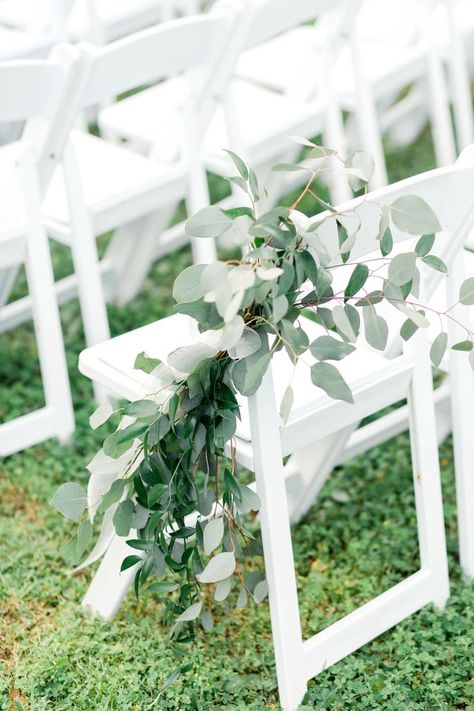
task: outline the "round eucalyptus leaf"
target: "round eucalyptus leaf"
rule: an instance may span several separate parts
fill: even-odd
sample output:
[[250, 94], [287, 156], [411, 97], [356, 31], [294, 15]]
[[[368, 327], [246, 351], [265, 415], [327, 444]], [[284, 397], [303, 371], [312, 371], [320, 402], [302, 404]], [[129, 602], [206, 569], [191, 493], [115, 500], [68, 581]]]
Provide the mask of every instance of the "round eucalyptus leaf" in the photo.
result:
[[67, 518], [73, 520], [79, 520], [86, 508], [87, 502], [87, 498], [86, 491], [78, 484], [74, 482], [68, 482], [61, 485], [55, 493], [51, 501], [51, 505], [55, 508]]
[[224, 533], [224, 523], [222, 517], [218, 517], [207, 522], [207, 523], [204, 529], [203, 539], [204, 543], [204, 550], [207, 555], [210, 555], [221, 543]]
[[197, 577], [201, 583], [215, 583], [229, 577], [234, 572], [236, 564], [234, 552], [222, 552], [212, 558], [202, 572]]
[[420, 197], [412, 195], [405, 195], [394, 201], [391, 206], [391, 218], [395, 226], [402, 231], [411, 234], [420, 235], [439, 232], [442, 228], [432, 208]]
[[223, 234], [232, 227], [233, 221], [219, 208], [215, 206], [210, 206], [200, 210], [186, 221], [185, 229], [186, 233], [194, 237], [207, 238], [216, 238]]
[[463, 282], [460, 288], [459, 295], [459, 299], [462, 304], [467, 305], [474, 305], [474, 277], [470, 277]]
[[325, 362], [318, 362], [311, 367], [311, 377], [314, 384], [326, 392], [328, 396], [334, 399], [344, 401], [349, 403], [353, 403], [353, 397], [349, 387], [337, 369], [333, 366]]

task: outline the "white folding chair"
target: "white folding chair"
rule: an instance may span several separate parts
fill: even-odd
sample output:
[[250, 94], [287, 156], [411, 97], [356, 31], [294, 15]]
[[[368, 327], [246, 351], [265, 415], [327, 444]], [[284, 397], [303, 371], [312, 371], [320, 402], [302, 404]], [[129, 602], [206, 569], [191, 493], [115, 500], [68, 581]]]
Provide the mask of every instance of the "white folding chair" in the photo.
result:
[[[162, 130], [166, 132], [175, 124], [184, 125], [180, 142], [166, 162], [166, 156], [142, 157], [124, 147], [113, 145], [100, 138], [76, 130], [72, 133], [59, 171], [54, 177], [45, 201], [44, 213], [48, 230], [51, 236], [72, 249], [75, 276], [58, 285], [59, 301], [70, 298], [78, 288], [87, 343], [91, 345], [106, 340], [109, 332], [101, 274], [108, 276], [109, 293], [116, 293], [119, 286], [122, 299], [126, 285], [128, 297], [139, 288], [151, 264], [157, 236], [169, 223], [180, 200], [186, 200], [189, 212], [193, 212], [208, 203], [207, 182], [197, 149], [199, 125], [212, 117], [213, 102], [208, 82], [233, 29], [237, 18], [228, 12], [178, 20], [149, 29], [102, 48], [90, 48], [93, 65], [82, 99], [81, 110], [96, 105], [107, 98], [148, 82], [173, 75], [188, 86], [188, 92], [180, 111], [170, 114], [164, 102], [162, 108]], [[24, 301], [5, 311], [3, 320], [5, 327], [24, 319], [32, 302]], [[193, 245], [194, 259], [206, 262], [216, 257], [213, 240], [201, 241]], [[95, 237], [120, 227], [114, 235], [105, 259], [99, 266]], [[162, 244], [162, 254], [179, 247], [183, 242]]]
[[[258, 45], [302, 23], [330, 15], [331, 22], [318, 58], [320, 74], [313, 70], [308, 78], [308, 94], [304, 99], [294, 96], [286, 97], [250, 82], [236, 79], [221, 87], [222, 109], [216, 113], [207, 133], [203, 146], [205, 164], [211, 172], [224, 176], [232, 174], [234, 167], [222, 149], [229, 148], [245, 158], [250, 158], [253, 166], [267, 186], [271, 166], [288, 155], [295, 158], [301, 149], [288, 143], [288, 135], [301, 135], [310, 137], [323, 132], [325, 144], [336, 148], [345, 156], [345, 138], [342, 114], [332, 93], [331, 66], [345, 40], [344, 23], [354, 16], [360, 0], [340, 0], [330, 3], [325, 0], [300, 0], [296, 5], [283, 0], [243, 0], [248, 27], [242, 34], [240, 46], [230, 47], [226, 57], [230, 77], [241, 50]], [[179, 85], [173, 93], [170, 86], [157, 85], [104, 109], [99, 116], [99, 125], [104, 135], [115, 140], [128, 139], [135, 148], [146, 152], [166, 150], [166, 139], [159, 132], [156, 121], [163, 95], [176, 104], [181, 101]], [[352, 196], [346, 177], [329, 172], [334, 201], [343, 201]], [[279, 178], [273, 173], [274, 193], [278, 194], [282, 173]]]
[[[330, 400], [313, 389], [304, 363], [299, 364], [295, 373], [283, 353], [276, 354], [272, 366], [274, 378], [269, 370], [258, 392], [250, 398], [248, 414], [246, 404], [242, 401], [242, 424], [238, 427], [235, 451], [238, 461], [255, 472], [258, 492], [262, 502], [261, 519], [281, 701], [284, 709], [296, 709], [304, 694], [307, 680], [431, 601], [441, 608], [449, 595], [431, 372], [425, 332], [421, 331], [406, 344], [401, 355], [390, 359], [364, 345], [342, 362], [341, 369], [354, 394], [355, 405]], [[302, 641], [294, 573], [283, 457], [305, 449], [317, 440], [323, 442], [332, 437], [341, 452], [348, 434], [360, 419], [407, 396], [408, 402], [421, 563], [419, 571], [309, 640]], [[453, 254], [462, 254], [462, 246], [474, 220], [474, 197], [470, 188], [474, 175], [474, 152], [453, 166], [432, 171], [370, 194], [365, 201], [356, 200], [340, 208], [346, 215], [358, 213], [362, 221], [361, 233], [351, 256], [356, 260], [377, 251], [378, 203], [390, 203], [402, 195], [413, 194], [420, 196], [436, 211], [446, 232], [438, 239], [448, 239]], [[186, 342], [187, 318], [177, 314], [87, 350], [80, 355], [80, 368], [82, 372], [124, 398], [135, 399], [150, 391], [150, 383], [143, 374], [133, 368], [136, 352], [144, 351], [165, 361], [166, 354]], [[91, 560], [96, 559], [107, 551], [82, 603], [109, 620], [117, 610], [133, 578], [134, 570], [119, 574], [120, 563], [127, 551], [124, 539], [115, 537], [112, 525], [104, 534]], [[286, 424], [281, 428], [275, 402], [283, 393], [291, 377], [296, 402]], [[449, 294], [456, 294], [463, 276], [457, 268], [451, 272], [446, 281]], [[472, 490], [473, 482], [464, 480], [465, 470], [458, 476], [459, 497]], [[329, 222], [323, 225], [325, 244], [336, 238]], [[321, 333], [315, 323], [305, 327], [311, 339]], [[395, 241], [401, 246], [408, 236], [394, 231]], [[460, 404], [461, 391], [458, 387], [456, 405]], [[474, 531], [468, 517], [463, 524]]]
[[41, 204], [75, 115], [74, 107], [84, 68], [84, 59], [77, 50], [65, 48], [57, 50], [51, 59], [0, 63], [0, 121], [27, 121], [21, 139], [0, 148], [0, 176], [2, 199], [0, 214], [0, 320], [11, 291], [19, 266], [25, 265], [28, 288], [33, 304], [33, 320], [46, 406], [0, 425], [0, 456], [11, 454], [53, 436], [66, 441], [74, 429], [74, 419], [59, 316], [47, 238], [41, 221]]

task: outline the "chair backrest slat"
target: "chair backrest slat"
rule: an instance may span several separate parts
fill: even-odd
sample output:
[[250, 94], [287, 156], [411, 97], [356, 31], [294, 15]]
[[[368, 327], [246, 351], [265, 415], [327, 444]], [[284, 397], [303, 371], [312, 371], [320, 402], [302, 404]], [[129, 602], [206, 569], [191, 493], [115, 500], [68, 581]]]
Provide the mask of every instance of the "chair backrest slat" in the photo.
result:
[[40, 116], [44, 118], [50, 118], [54, 113], [64, 80], [62, 73], [58, 69], [57, 62], [38, 60], [20, 60], [0, 63], [0, 122], [22, 121], [34, 116]]
[[224, 46], [232, 26], [232, 15], [219, 15], [212, 14], [182, 19], [147, 29], [99, 49], [90, 49], [94, 54], [94, 64], [83, 101], [84, 107], [93, 106], [104, 102], [112, 96], [117, 96], [140, 87], [198, 67], [209, 65]]
[[343, 10], [350, 5], [351, 0], [298, 0], [298, 2], [292, 2], [288, 0], [254, 0], [250, 5], [253, 16], [252, 26], [245, 43], [247, 49], [251, 48], [299, 25], [314, 21], [320, 16], [336, 10]]
[[[362, 198], [357, 198], [338, 208], [344, 214], [340, 218], [350, 233], [360, 225], [355, 245], [351, 252], [351, 259], [360, 259], [380, 249], [377, 237], [382, 205], [390, 205], [397, 199], [404, 196], [416, 196], [421, 198], [432, 208], [448, 237], [444, 238], [450, 241], [443, 244], [443, 235], [439, 237], [435, 244], [440, 255], [444, 250], [461, 249], [466, 236], [463, 231], [463, 227], [470, 218], [474, 221], [474, 193], [471, 188], [474, 183], [474, 157], [471, 146], [469, 160], [463, 159], [451, 166], [427, 172], [373, 192]], [[334, 263], [338, 263], [338, 243], [336, 219], [323, 220], [317, 232], [329, 253], [335, 257]], [[393, 227], [392, 231], [395, 243], [413, 239], [413, 235], [408, 234]], [[323, 213], [315, 218], [319, 222], [323, 216], [331, 217], [331, 213]]]

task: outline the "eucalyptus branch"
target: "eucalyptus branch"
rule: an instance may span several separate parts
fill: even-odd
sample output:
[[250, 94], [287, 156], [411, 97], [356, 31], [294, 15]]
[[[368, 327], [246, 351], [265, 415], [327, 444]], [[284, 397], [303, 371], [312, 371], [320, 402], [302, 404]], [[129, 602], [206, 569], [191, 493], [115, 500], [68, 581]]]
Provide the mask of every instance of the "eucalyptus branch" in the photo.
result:
[[[366, 228], [358, 211], [370, 198], [367, 188], [373, 163], [366, 153], [358, 152], [344, 163], [356, 190], [365, 193], [343, 213], [331, 207], [317, 194], [316, 179], [333, 170], [323, 166], [329, 155], [341, 161], [341, 156], [301, 139], [312, 154], [323, 153], [322, 167], [310, 171], [310, 176], [292, 207], [271, 209], [256, 217], [260, 189], [255, 172], [236, 155], [228, 152], [240, 175], [233, 180], [248, 193], [252, 205], [223, 210], [211, 205], [190, 218], [185, 229], [192, 238], [232, 238], [234, 246], [247, 250], [243, 258], [190, 266], [177, 276], [173, 290], [177, 311], [197, 321], [199, 335], [191, 345], [180, 347], [168, 355], [163, 369], [158, 361], [140, 354], [135, 364], [152, 378], [149, 395], [119, 410], [133, 422], [106, 437], [99, 463], [91, 461], [89, 491], [108, 489], [88, 512], [107, 510], [117, 535], [129, 537], [130, 555], [122, 562], [122, 570], [136, 566], [135, 589], [138, 596], [145, 589], [163, 599], [165, 620], [173, 622], [170, 634], [174, 652], [182, 657], [184, 646], [198, 634], [198, 623], [207, 630], [212, 624], [211, 609], [222, 603], [244, 608], [250, 595], [257, 603], [266, 597], [266, 585], [258, 543], [245, 525], [246, 517], [261, 506], [257, 494], [242, 483], [238, 466], [240, 399], [255, 394], [274, 354], [284, 347], [294, 367], [281, 407], [282, 427], [291, 413], [293, 375], [298, 361], [308, 365], [313, 383], [330, 397], [351, 402], [352, 394], [336, 364], [356, 349], [363, 322], [366, 343], [383, 353], [390, 335], [409, 339], [417, 329], [429, 326], [426, 314], [436, 315], [441, 332], [431, 345], [432, 364], [439, 367], [449, 342], [441, 326], [448, 320], [464, 330], [466, 340], [450, 346], [466, 352], [474, 368], [474, 333], [450, 313], [459, 304], [474, 305], [474, 277], [463, 282], [457, 302], [441, 311], [419, 302], [416, 287], [419, 262], [445, 273], [448, 267], [432, 251], [436, 234], [442, 229], [430, 207], [418, 196], [399, 197], [392, 205], [373, 202], [380, 211], [380, 223], [373, 242], [379, 241], [380, 257], [350, 258], [360, 230]], [[85, 513], [89, 498], [79, 485], [71, 481], [60, 488], [52, 502], [63, 514], [79, 522], [78, 533], [68, 546], [80, 557], [92, 538], [92, 527]], [[340, 253], [330, 260], [323, 243], [309, 237], [328, 219], [336, 219]], [[314, 226], [296, 209], [306, 195], [328, 209]], [[413, 251], [392, 256], [392, 230], [419, 238]], [[407, 318], [401, 329], [376, 310], [382, 300], [401, 311]], [[333, 271], [343, 266], [350, 274], [342, 287], [333, 288]], [[341, 218], [345, 215], [358, 218], [357, 229], [349, 236]], [[92, 416], [98, 427], [114, 412], [100, 409]], [[382, 289], [370, 291], [370, 279], [382, 280]]]

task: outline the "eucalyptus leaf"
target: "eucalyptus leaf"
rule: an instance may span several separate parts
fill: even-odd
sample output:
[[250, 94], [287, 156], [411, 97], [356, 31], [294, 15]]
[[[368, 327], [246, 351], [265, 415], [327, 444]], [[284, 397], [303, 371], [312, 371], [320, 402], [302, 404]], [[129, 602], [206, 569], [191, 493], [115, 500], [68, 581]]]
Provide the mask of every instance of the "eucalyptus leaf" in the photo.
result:
[[459, 295], [459, 300], [462, 304], [467, 305], [474, 305], [474, 277], [470, 277], [463, 282], [460, 288]]
[[86, 491], [78, 484], [74, 482], [68, 482], [61, 485], [55, 493], [51, 501], [51, 505], [61, 513], [66, 518], [73, 520], [79, 520], [86, 508], [87, 502], [87, 498]]
[[230, 593], [232, 586], [233, 579], [232, 576], [220, 581], [217, 585], [214, 594], [214, 598], [217, 602], [221, 602], [225, 600]]
[[236, 564], [234, 552], [222, 552], [212, 558], [201, 573], [197, 577], [201, 583], [215, 583], [229, 577], [234, 572]]
[[119, 504], [114, 515], [113, 521], [117, 535], [123, 537], [128, 536], [132, 523], [135, 509], [134, 504], [129, 498]]
[[220, 236], [232, 227], [232, 219], [227, 216], [221, 209], [215, 206], [210, 206], [200, 210], [186, 221], [185, 228], [186, 233], [194, 237], [207, 238], [215, 238]]
[[261, 339], [258, 333], [245, 325], [240, 339], [235, 345], [228, 349], [229, 356], [234, 360], [238, 360], [243, 358], [247, 358], [257, 352], [262, 347]]
[[380, 248], [381, 254], [385, 257], [390, 254], [393, 248], [393, 238], [391, 230], [388, 225], [384, 232], [380, 241]]
[[415, 247], [415, 251], [418, 257], [423, 257], [427, 255], [431, 250], [433, 246], [435, 239], [435, 234], [427, 234], [422, 236], [421, 236], [417, 243]]
[[200, 299], [204, 296], [204, 291], [201, 282], [202, 275], [207, 265], [197, 264], [199, 265], [193, 265], [182, 271], [176, 278], [173, 287], [173, 297], [177, 303], [187, 303], [196, 301]]
[[407, 195], [399, 198], [392, 203], [391, 208], [391, 218], [395, 226], [402, 231], [410, 234], [419, 235], [441, 232], [441, 226], [435, 214], [432, 209], [422, 198], [412, 195]]
[[291, 385], [288, 385], [284, 393], [280, 406], [280, 417], [283, 423], [286, 424], [294, 401], [294, 393]]
[[363, 311], [364, 321], [364, 329], [365, 337], [369, 345], [378, 350], [384, 351], [388, 338], [388, 325], [384, 318], [378, 315], [374, 307], [364, 307]]
[[207, 555], [210, 555], [221, 543], [224, 533], [224, 523], [222, 517], [219, 517], [208, 521], [204, 529], [204, 550]]
[[389, 280], [396, 286], [401, 286], [409, 282], [413, 279], [415, 272], [417, 254], [409, 252], [411, 253], [404, 253], [396, 255], [389, 264], [388, 273]]
[[89, 520], [87, 519], [82, 521], [78, 527], [77, 534], [77, 543], [76, 552], [79, 559], [83, 555], [92, 542], [93, 536], [93, 528]]
[[202, 602], [198, 602], [191, 605], [182, 613], [176, 618], [176, 623], [183, 622], [187, 622], [192, 621], [198, 618], [201, 613], [202, 606]]
[[428, 320], [421, 311], [417, 311], [417, 310], [406, 305], [402, 303], [398, 305], [398, 309], [408, 317], [417, 327], [422, 328], [428, 328], [430, 324]]
[[356, 335], [353, 328], [346, 311], [342, 305], [336, 305], [332, 311], [332, 316], [337, 329], [340, 333], [350, 341], [354, 342], [356, 339]]
[[458, 351], [471, 351], [473, 348], [473, 342], [469, 340], [465, 340], [457, 343], [452, 346], [452, 349]]
[[262, 602], [266, 597], [268, 593], [268, 586], [266, 580], [261, 580], [255, 587], [253, 594], [254, 599], [256, 603]]
[[91, 429], [96, 429], [107, 421], [114, 412], [112, 405], [108, 402], [100, 404], [94, 412], [89, 418], [89, 422]]
[[258, 511], [262, 505], [258, 496], [252, 489], [247, 486], [239, 485], [240, 493], [240, 500], [237, 496], [235, 502], [240, 512], [244, 514], [248, 513], [251, 511]]
[[248, 180], [249, 176], [249, 173], [247, 165], [244, 162], [237, 154], [232, 151], [228, 149], [223, 149], [229, 156], [232, 160], [240, 175], [244, 180]]
[[345, 342], [337, 340], [337, 339], [330, 336], [321, 336], [311, 343], [310, 348], [312, 355], [320, 361], [331, 360], [339, 361], [355, 351], [355, 347]]
[[328, 396], [334, 399], [344, 401], [349, 403], [353, 403], [353, 397], [349, 387], [338, 370], [333, 366], [325, 362], [319, 362], [311, 366], [311, 377], [314, 384], [326, 392]]
[[433, 269], [442, 273], [448, 273], [448, 269], [447, 266], [443, 260], [435, 255], [427, 255], [422, 258], [423, 263]]
[[158, 359], [147, 356], [145, 352], [140, 352], [136, 357], [134, 364], [134, 369], [141, 370], [149, 374], [151, 373], [159, 366], [161, 361]]
[[154, 401], [150, 399], [146, 399], [142, 400], [138, 400], [130, 403], [124, 408], [124, 414], [125, 414], [131, 417], [144, 418], [151, 417], [157, 414], [159, 410], [159, 405]]
[[247, 593], [244, 587], [241, 587], [239, 593], [237, 600], [236, 607], [238, 608], [242, 608], [246, 606], [247, 604], [248, 598]]
[[430, 357], [434, 367], [438, 368], [442, 361], [447, 347], [448, 341], [448, 335], [444, 332], [440, 332], [433, 342], [430, 349]]
[[352, 273], [344, 293], [345, 297], [352, 297], [363, 287], [366, 282], [369, 275], [369, 269], [367, 265], [359, 263], [357, 264]]
[[206, 632], [210, 632], [213, 628], [214, 624], [214, 621], [211, 612], [208, 610], [204, 610], [201, 612], [200, 619], [203, 628]]
[[357, 175], [352, 176], [348, 179], [353, 190], [359, 190], [370, 181], [373, 175], [375, 167], [374, 159], [370, 153], [363, 151], [356, 151], [346, 162], [346, 167], [358, 170], [357, 171]]

